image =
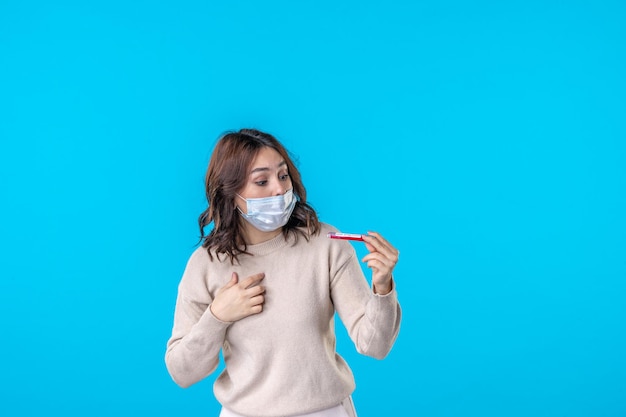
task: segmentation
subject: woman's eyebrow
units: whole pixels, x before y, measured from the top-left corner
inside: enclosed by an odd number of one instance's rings
[[[271,169],[268,167],[256,167],[258,168],[254,168],[251,172],[251,174],[252,174],[259,172],[268,171]],[[286,163],[284,160],[278,164],[276,168],[280,168],[286,165]]]

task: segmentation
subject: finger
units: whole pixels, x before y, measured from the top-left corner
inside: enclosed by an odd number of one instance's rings
[[[394,247],[377,232],[368,232],[368,235],[363,235],[364,240],[366,243],[366,246],[371,253],[372,251],[367,245],[370,245],[377,251],[385,253],[389,258],[397,257],[399,251]]]
[[[366,236],[373,236],[377,238],[383,245],[385,245],[390,248],[393,248],[393,244],[392,246],[380,233],[373,231],[368,231]]]
[[[235,272],[233,272],[231,276],[231,278],[226,285],[225,285],[220,289],[225,290],[232,287],[237,284],[238,280],[238,274]]]
[[[393,266],[388,265],[378,260],[374,259],[367,262],[367,267],[372,270],[372,273],[375,274],[389,275],[391,274],[393,270]]]
[[[381,262],[386,265],[393,267],[397,263],[398,259],[398,255],[393,253],[387,254],[380,252],[371,252],[362,258],[361,262],[367,262],[371,260],[377,260]]]
[[[262,312],[263,310],[263,304],[259,304],[252,306],[250,309],[250,314],[258,314]]]
[[[250,305],[253,306],[259,305],[264,303],[265,299],[266,298],[262,295],[257,295],[259,296],[252,297],[250,300]]]
[[[371,260],[378,260],[383,263],[389,260],[385,255],[380,252],[371,252],[363,257],[360,262],[367,262]]]
[[[377,260],[371,260],[367,263],[367,267],[371,269],[374,275],[391,276],[394,268],[384,264]]]
[[[265,277],[265,273],[259,273],[249,276],[248,278],[241,282],[242,289],[243,288],[248,288],[257,284]]]
[[[246,289],[246,295],[250,297],[252,297],[256,296],[265,292],[265,287],[261,285],[256,285]]]
[[[366,247],[370,254],[379,253],[396,263],[399,258],[399,251],[398,251],[394,249],[382,249],[378,250],[373,246],[369,244],[366,244]]]
[[[387,240],[380,234],[377,232],[369,231],[367,235],[364,236],[372,236],[376,238],[378,242],[379,242],[385,247],[392,251],[396,251],[396,248]]]
[[[374,247],[375,250],[380,251],[390,251],[391,249],[390,245],[386,244],[382,238],[375,232],[368,232],[368,234],[363,236],[364,241],[368,244]]]

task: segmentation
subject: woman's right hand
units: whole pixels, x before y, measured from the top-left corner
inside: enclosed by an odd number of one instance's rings
[[[265,274],[261,273],[255,274],[250,276],[240,283],[237,272],[233,272],[231,280],[223,287],[217,290],[215,297],[210,307],[211,312],[218,320],[226,322],[232,322],[240,320],[251,315],[260,313],[263,309],[265,287],[259,285],[260,281],[264,278]]]

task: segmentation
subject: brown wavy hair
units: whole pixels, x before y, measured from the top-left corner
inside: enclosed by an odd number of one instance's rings
[[[309,241],[310,236],[320,232],[320,224],[316,211],[307,202],[307,195],[299,172],[285,147],[273,136],[255,129],[242,129],[238,131],[227,132],[219,138],[212,153],[205,178],[205,189],[208,206],[200,215],[198,221],[202,246],[207,249],[210,259],[213,260],[213,250],[219,260],[221,254],[227,255],[234,264],[239,254],[249,254],[242,232],[241,222],[245,221],[238,212],[235,203],[236,193],[242,189],[247,181],[251,164],[260,150],[265,147],[273,149],[279,153],[286,162],[294,193],[297,199],[295,207],[287,224],[281,229],[285,238],[292,233],[297,241],[299,234]],[[213,229],[205,235],[205,228],[213,222]]]

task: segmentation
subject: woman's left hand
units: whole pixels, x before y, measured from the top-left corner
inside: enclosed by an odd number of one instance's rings
[[[395,248],[377,232],[368,232],[368,234],[362,236],[367,248],[370,253],[363,258],[361,262],[366,262],[368,267],[372,270],[372,282],[375,293],[382,295],[388,294],[392,288],[392,272],[399,258],[399,251]]]

